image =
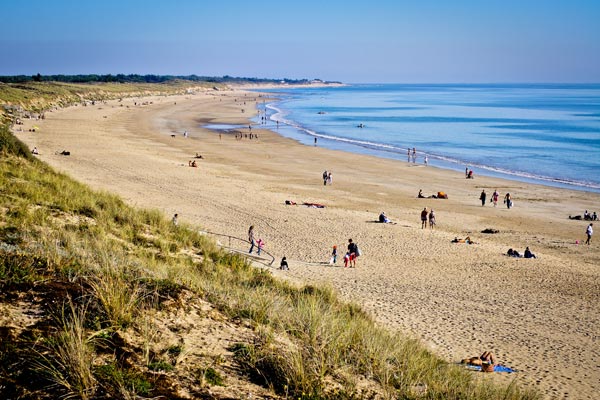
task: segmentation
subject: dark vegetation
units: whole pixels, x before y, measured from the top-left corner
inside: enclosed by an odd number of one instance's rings
[[[94,74],[64,75],[41,75],[39,74],[31,76],[26,75],[4,76],[0,76],[0,82],[7,83],[42,82],[86,83],[162,83],[175,80],[181,80],[193,82],[205,82],[229,84],[252,83],[261,84],[272,83],[303,84],[309,83],[313,80],[307,79],[290,79],[286,78],[280,79],[238,77],[234,77],[226,75],[221,77],[214,77],[191,75],[182,76],[178,75],[159,75],[149,74],[145,75],[131,74],[115,74],[117,75],[107,74],[102,75]]]

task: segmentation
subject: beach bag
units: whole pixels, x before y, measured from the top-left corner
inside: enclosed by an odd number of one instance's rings
[[[483,362],[481,366],[481,371],[484,372],[494,372],[494,364],[490,363]]]
[[[359,249],[358,245],[356,245],[356,256],[361,256],[362,254],[360,248]]]

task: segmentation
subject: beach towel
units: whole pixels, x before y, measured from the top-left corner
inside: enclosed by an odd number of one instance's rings
[[[513,373],[518,371],[516,370],[511,368],[503,365],[494,365],[494,372],[507,373]],[[481,366],[471,365],[467,365],[467,368],[474,371],[481,371]]]
[[[313,203],[303,202],[303,205],[310,207],[317,208],[325,208],[325,205],[324,205],[317,203]]]

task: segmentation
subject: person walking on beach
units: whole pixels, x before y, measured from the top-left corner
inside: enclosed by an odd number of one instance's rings
[[[482,191],[480,195],[481,205],[484,206],[485,206],[486,198],[487,196],[485,190],[482,190]]]
[[[336,263],[337,259],[337,246],[335,245],[334,244],[331,255],[330,262],[329,264],[332,265]]]
[[[264,242],[260,237],[257,242],[257,255],[260,255],[265,243]]]
[[[430,229],[433,229],[435,224],[436,224],[436,219],[433,208],[430,212],[429,215],[429,221]]]
[[[251,254],[255,246],[254,233],[254,227],[252,224],[249,228],[248,233],[248,241],[250,242],[251,246],[249,250],[250,255]]]
[[[424,157],[424,165],[427,166],[428,164],[428,158],[426,154]]]
[[[416,163],[416,148],[413,147],[412,152],[412,159],[413,163]]]
[[[590,223],[587,228],[586,231],[587,238],[586,243],[588,245],[590,245],[591,238],[593,234],[593,223]]]
[[[422,210],[421,215],[422,229],[424,229],[427,225],[428,212],[426,208],[426,207]]]
[[[504,202],[506,205],[509,210],[512,206],[512,201],[510,193],[506,193],[505,197],[504,198]]]
[[[499,193],[496,189],[492,195],[492,200],[491,198],[495,208],[497,205],[497,204],[499,197]]]
[[[328,173],[327,180],[327,182],[330,186],[332,183],[332,173],[330,170]]]
[[[410,148],[407,148],[407,162],[410,162],[411,160],[411,155]]]
[[[349,254],[349,258],[350,266],[352,267],[356,267],[356,259],[358,256],[358,249],[356,243],[354,243],[352,239],[347,240],[349,241],[347,249]]]
[[[327,183],[328,177],[329,175],[327,170],[325,170],[322,175],[324,187]]]

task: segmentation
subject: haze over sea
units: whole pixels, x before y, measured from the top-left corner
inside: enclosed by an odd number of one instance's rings
[[[589,191],[600,192],[600,84],[373,84],[362,84],[337,87],[268,89],[269,93],[277,93],[278,101],[259,104],[260,117],[255,121],[259,123],[265,112],[270,125],[279,120],[278,133],[312,146],[317,136],[319,146],[407,161],[407,148],[417,148],[417,163],[423,164],[425,154],[430,165],[464,171],[467,165],[474,170],[475,176],[482,174]]]

